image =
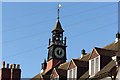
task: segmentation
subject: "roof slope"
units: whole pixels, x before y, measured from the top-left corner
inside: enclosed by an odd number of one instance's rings
[[[72,59],[76,66],[81,67],[88,67],[88,62],[77,59]]]
[[[87,80],[85,79],[89,78],[89,70],[85,72],[78,80]]]
[[[65,62],[65,63],[59,65],[58,68],[59,69],[67,70],[67,69],[69,62]]]
[[[57,72],[59,76],[64,77],[68,76],[67,75],[67,70],[60,69],[56,69]]]
[[[116,52],[118,51],[112,50],[101,48],[99,48],[95,47],[96,51],[101,55],[107,56],[111,56],[111,57],[116,55]]]
[[[116,43],[114,42],[104,47],[105,49],[109,49],[118,51],[118,56],[120,56],[120,41],[119,39]]]
[[[89,61],[90,55],[92,53],[89,53],[85,55],[81,58],[79,59],[82,61]]]
[[[53,30],[52,29],[52,33],[54,31],[64,32],[64,30],[63,30],[59,20],[58,20]]]
[[[42,79],[42,75],[40,74],[38,74],[31,79],[31,80]]]

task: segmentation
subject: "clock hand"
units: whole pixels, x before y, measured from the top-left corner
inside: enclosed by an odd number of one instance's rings
[[[59,49],[59,54],[60,56],[60,52],[61,52]]]

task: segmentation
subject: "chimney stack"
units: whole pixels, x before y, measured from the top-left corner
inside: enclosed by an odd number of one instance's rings
[[[21,72],[20,65],[19,64],[15,65],[17,64],[7,64],[5,68],[5,61],[3,61],[2,63],[1,74],[0,78],[1,76],[0,80],[21,80]]]
[[[86,54],[85,50],[83,49],[81,52],[81,58],[85,56]]]
[[[116,38],[120,39],[120,34],[119,31],[116,35]]]
[[[119,31],[116,35],[115,43],[117,43],[120,39],[120,35]]]

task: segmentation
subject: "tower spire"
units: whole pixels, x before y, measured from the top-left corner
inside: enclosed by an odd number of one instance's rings
[[[58,11],[57,9],[58,14],[57,18],[59,21],[60,15],[60,10],[61,6],[59,2],[58,4]]]

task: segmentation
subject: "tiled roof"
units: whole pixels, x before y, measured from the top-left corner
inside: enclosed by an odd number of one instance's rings
[[[118,51],[118,54],[116,55],[120,56],[120,39],[119,41],[115,43],[115,42],[112,43],[104,47],[105,49],[109,49]]]
[[[118,47],[120,47],[120,40],[116,42],[114,42],[104,47],[106,49],[118,50]]]
[[[93,77],[96,78],[102,75],[102,74],[109,73],[111,69],[115,66],[116,66],[116,62],[112,60],[111,62],[110,62],[103,68]],[[108,76],[107,75],[107,77],[108,77]]]
[[[63,77],[67,77],[67,70],[60,69],[56,69],[57,72],[59,76]]]
[[[38,74],[31,79],[32,80],[40,79],[42,75],[40,74]]]
[[[106,49],[102,48],[99,48],[95,47],[95,48],[99,55],[110,56],[110,57],[115,56],[117,51],[113,50]]]
[[[53,30],[51,31],[57,31],[64,32],[64,31],[61,26],[60,21],[58,20]]]
[[[85,79],[89,78],[89,70],[85,72],[78,80],[87,80]]]
[[[67,70],[67,69],[69,62],[65,62],[65,63],[59,65],[58,69],[62,69]]]
[[[74,62],[76,66],[81,67],[88,67],[88,62],[77,59],[72,59]]]
[[[81,58],[79,59],[82,61],[89,61],[90,53],[85,55]]]

